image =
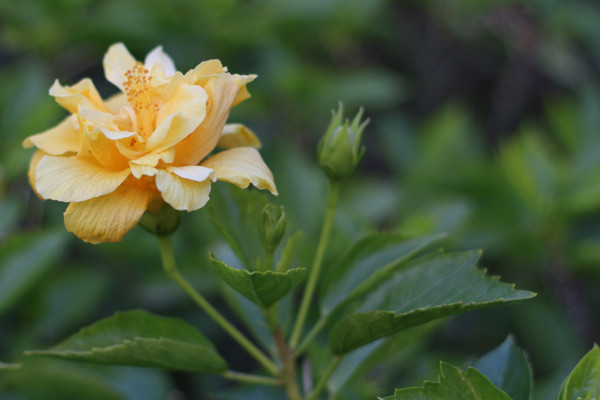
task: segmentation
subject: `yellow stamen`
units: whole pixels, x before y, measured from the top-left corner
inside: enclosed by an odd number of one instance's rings
[[[135,111],[137,122],[138,132],[142,138],[146,138],[154,131],[154,119],[156,108],[151,102],[150,91],[150,82],[152,77],[148,75],[149,71],[138,61],[134,66],[132,70],[128,70],[125,74],[126,80],[123,85],[129,103]]]

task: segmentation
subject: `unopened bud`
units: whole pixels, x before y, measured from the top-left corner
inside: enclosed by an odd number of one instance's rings
[[[319,143],[317,151],[319,163],[329,178],[333,180],[342,180],[348,178],[353,172],[364,154],[364,147],[361,146],[361,139],[363,131],[369,121],[367,120],[361,122],[362,115],[364,110],[361,108],[351,123],[347,119],[343,121],[343,106],[341,102],[337,112],[332,112],[332,118],[324,136]]]
[[[259,232],[262,245],[269,253],[275,250],[279,244],[285,232],[286,222],[286,214],[282,206],[276,206],[269,203],[261,211],[259,223]]]
[[[147,210],[142,216],[139,222],[140,225],[149,232],[158,236],[166,236],[175,232],[179,225],[181,218],[181,212],[174,209],[168,204],[164,203],[158,210],[154,211]]]

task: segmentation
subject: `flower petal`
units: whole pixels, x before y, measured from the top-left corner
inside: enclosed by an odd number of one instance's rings
[[[202,87],[186,84],[182,84],[177,90],[172,98],[159,109],[156,118],[157,127],[148,140],[146,146],[147,151],[158,152],[166,149],[178,143],[193,132],[202,122],[206,115],[206,109],[207,95]]]
[[[30,148],[34,146],[47,153],[53,155],[61,155],[70,152],[78,152],[81,146],[81,142],[79,130],[75,127],[70,115],[56,126],[46,131],[29,137],[24,140],[23,145],[26,148]]]
[[[136,62],[136,60],[129,52],[123,43],[118,43],[111,45],[104,57],[103,63],[106,79],[123,91],[124,91],[123,83],[125,82],[125,74],[127,71],[132,69]]]
[[[90,78],[84,78],[76,84],[71,86],[62,86],[57,79],[50,89],[49,94],[54,97],[57,102],[64,108],[73,114],[76,113],[80,105],[92,110],[109,111]]]
[[[251,183],[259,189],[268,189],[273,195],[278,195],[273,179],[272,173],[264,162],[256,149],[249,147],[240,147],[223,151],[218,153],[204,161],[201,165],[215,170],[217,180],[224,181],[234,184],[241,188],[246,188]]]
[[[222,74],[208,81],[204,88],[209,96],[209,104],[207,110],[207,114],[204,120],[198,128],[184,140],[177,144],[176,151],[175,165],[196,165],[203,159],[214,149],[218,142],[229,114],[231,106],[239,90],[238,86],[233,77],[227,74]]]
[[[157,46],[147,55],[144,62],[145,66],[148,70],[152,70],[152,69],[155,64],[159,64],[164,72],[165,77],[171,76],[175,74],[176,70],[173,60],[164,52],[162,46]]]
[[[218,147],[223,148],[248,147],[261,148],[261,143],[257,136],[248,128],[244,125],[231,123],[225,125],[220,138],[217,144]]]
[[[42,196],[38,192],[35,185],[36,181],[36,170],[37,166],[42,158],[47,155],[45,152],[38,150],[33,155],[30,161],[28,172],[28,178],[30,185],[34,191],[34,192],[39,198],[43,200]]]
[[[254,74],[250,75],[242,75],[234,74],[233,76],[237,83],[240,90],[239,91],[231,107],[233,107],[245,100],[251,97],[251,96],[246,87],[246,85],[256,79],[257,75]]]
[[[191,211],[196,210],[204,206],[209,199],[211,184],[214,180],[214,173],[211,169],[200,166],[188,166],[179,168],[175,167],[170,167],[166,170],[157,170],[155,181],[157,187],[162,194],[163,199],[175,209]]]
[[[84,241],[93,243],[108,242],[116,242],[121,240],[124,234],[136,225],[152,200],[157,196],[156,192],[135,187],[121,186],[115,191],[107,195],[80,202],[74,202],[70,203],[64,215],[65,225],[68,231],[72,232]]]
[[[43,198],[66,202],[79,202],[87,200],[113,192],[131,173],[128,168],[120,171],[114,171],[107,169],[88,159],[73,157],[65,157],[45,156],[39,162],[36,169],[36,188]]]
[[[144,175],[148,176],[152,176],[156,175],[156,170],[155,168],[159,161],[163,161],[164,163],[168,164],[172,163],[174,156],[174,149],[172,148],[159,153],[150,153],[129,162],[129,166],[134,177],[139,179]]]

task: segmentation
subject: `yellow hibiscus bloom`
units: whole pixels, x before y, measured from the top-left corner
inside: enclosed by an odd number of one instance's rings
[[[177,210],[191,211],[203,207],[209,199],[211,184],[217,180],[226,181],[245,189],[250,183],[277,195],[272,175],[256,149],[260,144],[256,136],[241,124],[226,124],[231,108],[250,96],[245,86],[257,76],[229,74],[218,60],[205,61],[185,74],[176,71],[173,61],[158,47],[148,54],[143,64],[135,60],[122,43],[109,47],[104,59],[105,78],[120,89],[121,93],[103,101],[90,79],[84,79],[72,86],[62,86],[56,80],[49,92],[71,115],[53,128],[24,140],[24,147],[37,147],[29,168],[30,183],[40,197],[70,203],[64,215],[66,228],[85,241],[95,243],[121,240],[124,234],[136,225],[146,209],[157,210],[166,202]],[[217,146],[227,149],[207,157]]]

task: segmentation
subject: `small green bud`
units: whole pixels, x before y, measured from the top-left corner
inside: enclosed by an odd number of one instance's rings
[[[181,212],[174,209],[168,204],[165,203],[155,212],[148,210],[143,214],[139,222],[140,225],[149,232],[158,236],[166,236],[175,232],[179,225],[181,218]]]
[[[319,163],[329,178],[333,180],[342,180],[350,177],[364,154],[365,149],[361,145],[361,140],[362,134],[369,120],[361,121],[364,110],[361,108],[351,123],[346,119],[342,124],[343,116],[343,105],[341,102],[337,112],[332,112],[332,118],[324,136],[319,143],[317,151]]]
[[[269,252],[273,252],[279,244],[285,232],[286,222],[286,214],[284,211],[283,206],[276,206],[269,203],[261,211],[259,223],[259,230],[261,243],[265,250]]]

